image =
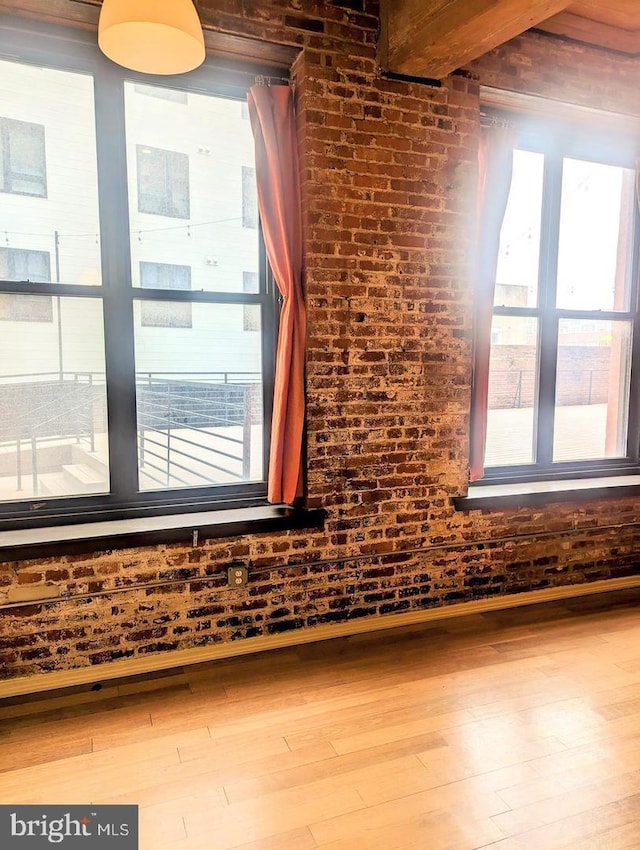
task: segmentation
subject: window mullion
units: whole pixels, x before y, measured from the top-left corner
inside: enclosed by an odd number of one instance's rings
[[[563,157],[557,153],[550,153],[545,158],[543,201],[543,219],[544,225],[541,237],[541,246],[539,292],[540,318],[539,339],[538,392],[536,414],[536,464],[549,468],[553,460],[553,441],[555,408],[558,332],[558,317],[556,307],[556,288],[558,261]]]
[[[135,379],[134,336],[132,301],[125,130],[124,89],[120,75],[109,68],[101,68],[101,72],[95,79],[97,152],[101,230],[107,389],[107,402],[109,437],[109,455],[112,497],[119,502],[130,500],[137,491],[137,435]]]

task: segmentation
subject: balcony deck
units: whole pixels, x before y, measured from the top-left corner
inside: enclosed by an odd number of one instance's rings
[[[607,410],[606,404],[560,406],[556,410],[556,440],[554,460],[558,462],[595,459],[604,457]],[[522,464],[532,462],[533,407],[489,410],[488,419],[488,434],[485,467]]]

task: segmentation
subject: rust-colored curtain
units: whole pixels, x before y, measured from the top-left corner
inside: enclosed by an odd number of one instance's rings
[[[268,498],[270,502],[292,504],[302,493],[302,451],[305,406],[304,385],[306,315],[302,287],[302,244],[299,175],[296,132],[292,92],[287,85],[266,86],[258,84],[248,92],[248,107],[255,145],[255,159],[258,203],[268,259],[283,300],[281,313],[277,350],[271,434]]]
[[[513,162],[514,132],[508,127],[494,125],[482,129],[479,154],[478,216],[474,303],[474,358],[472,388],[470,449],[470,481],[476,481],[484,476],[484,460],[487,430],[489,372],[492,317],[501,228],[505,213],[511,184]]]

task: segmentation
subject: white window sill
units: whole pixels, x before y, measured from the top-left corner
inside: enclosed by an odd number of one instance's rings
[[[326,512],[318,510],[293,509],[283,505],[263,506],[126,519],[62,525],[37,528],[25,528],[0,532],[0,562],[12,561],[66,554],[86,553],[140,546],[190,541],[195,547],[204,539],[216,538],[300,528],[322,528]]]
[[[460,511],[481,510],[489,510],[550,504],[556,502],[595,500],[607,498],[622,498],[640,495],[640,475],[625,475],[608,477],[533,481],[506,484],[502,483],[475,485],[470,485],[467,496],[454,499],[456,509]]]

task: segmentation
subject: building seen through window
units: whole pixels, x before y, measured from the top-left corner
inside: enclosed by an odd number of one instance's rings
[[[0,171],[0,191],[11,193],[47,197],[45,141],[45,130],[44,125],[2,117],[0,121],[0,152],[2,167]]]
[[[142,95],[176,103],[184,104],[188,104],[188,93],[177,89],[173,89],[150,85],[139,84],[135,84],[134,87],[135,92]]]
[[[140,284],[143,288],[187,291],[191,290],[191,267],[172,264],[160,263],[140,262]],[[192,326],[192,305],[188,302],[145,301],[141,303],[141,322],[143,326],[168,327],[183,327],[187,328]]]
[[[187,154],[154,148],[144,145],[137,145],[138,199],[138,210],[142,212],[180,218],[190,218],[189,161]]]
[[[47,282],[51,281],[50,270],[50,253],[43,251],[31,251],[22,249],[0,248],[0,280],[23,282]],[[0,320],[31,322],[49,322],[53,320],[52,297],[46,296],[4,293],[0,295]]]
[[[258,224],[257,191],[256,186],[255,169],[252,167],[242,166],[242,222],[244,227],[253,229],[257,228]]]

